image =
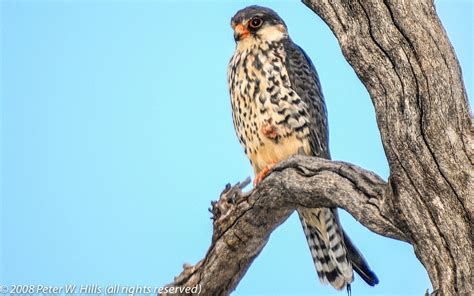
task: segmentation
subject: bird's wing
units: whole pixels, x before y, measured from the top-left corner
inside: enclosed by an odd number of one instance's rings
[[[292,88],[298,95],[307,107],[310,133],[309,140],[313,155],[326,158],[330,158],[328,143],[328,129],[327,112],[322,91],[317,72],[311,60],[301,48],[290,40],[285,41],[286,62],[286,66]]]
[[[336,289],[341,289],[352,282],[352,267],[368,284],[373,286],[378,283],[378,278],[370,269],[366,261],[344,232],[338,218],[337,209],[319,208],[321,209],[298,209],[318,273],[323,282],[330,282]],[[315,156],[330,158],[328,143],[328,127],[326,107],[317,72],[310,59],[302,49],[289,39],[286,44],[286,64],[292,89],[293,89],[307,106],[307,112],[309,113],[310,127],[309,139],[312,151]],[[320,221],[315,220],[314,217],[319,217]]]

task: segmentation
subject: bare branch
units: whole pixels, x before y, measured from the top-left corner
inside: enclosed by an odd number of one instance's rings
[[[266,244],[272,231],[285,221],[297,207],[338,207],[346,209],[358,220],[371,230],[382,235],[405,241],[408,240],[400,229],[385,214],[384,198],[386,183],[379,177],[373,173],[351,164],[306,156],[295,156],[275,167],[270,175],[254,190],[247,194],[241,192],[243,187],[239,183],[224,190],[218,202],[213,202],[214,226],[212,243],[205,257],[194,266],[185,266],[184,271],[168,286],[181,287],[192,287],[199,285],[206,295],[227,295],[234,290],[254,259]]]
[[[432,0],[302,0],[305,4],[321,17],[331,29],[338,40],[343,54],[369,92],[375,108],[378,127],[390,169],[390,176],[387,183],[372,173],[351,164],[320,159],[296,156],[282,163],[250,194],[241,194],[242,184],[226,188],[218,203],[212,205],[215,217],[213,240],[205,258],[194,266],[187,266],[169,287],[192,287],[198,284],[204,295],[226,295],[233,291],[253,260],[263,248],[273,230],[287,219],[297,207],[341,207],[374,232],[412,244],[417,257],[426,268],[437,295],[472,295],[473,211],[474,166],[473,153],[474,136],[472,119],[458,61],[438,17]]]
[[[441,295],[468,295],[472,294],[473,221],[474,205],[474,181],[472,120],[459,64],[454,51],[438,17],[432,0],[302,0],[305,4],[323,19],[337,38],[343,54],[369,92],[376,111],[377,122],[390,170],[388,189],[391,193],[385,200],[390,216],[410,239],[417,257],[425,267],[435,290]]]

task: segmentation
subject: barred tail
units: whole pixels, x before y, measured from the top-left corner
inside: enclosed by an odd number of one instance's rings
[[[322,208],[316,209],[299,209],[298,211],[300,218],[320,281],[324,284],[330,283],[336,289],[341,290],[349,285],[353,280],[353,272],[352,265],[348,258],[347,250],[344,244],[344,238],[338,222],[336,209]]]
[[[348,287],[353,280],[353,269],[371,286],[379,283],[378,278],[370,269],[365,259],[357,248],[353,244],[340,225],[337,210],[328,208],[317,208],[313,209],[299,209],[298,211],[300,218],[320,281],[324,284],[330,283],[336,289],[341,290]]]

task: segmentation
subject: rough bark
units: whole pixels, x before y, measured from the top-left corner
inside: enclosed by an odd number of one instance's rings
[[[437,15],[432,0],[302,0],[305,4],[321,17],[331,29],[339,41],[343,54],[369,92],[376,111],[377,122],[390,169],[390,176],[387,183],[375,175],[351,164],[304,157],[295,157],[281,164],[250,194],[240,194],[240,186],[229,189],[213,207],[215,217],[212,244],[205,258],[193,267],[187,266],[169,287],[200,286],[204,295],[227,295],[234,289],[254,259],[265,245],[271,232],[287,218],[296,207],[342,207],[365,226],[377,233],[412,244],[416,255],[424,266],[438,295],[468,295],[472,292],[473,220],[474,156],[474,130],[460,68],[456,56]]]
[[[424,0],[403,1],[399,0],[303,1],[326,22],[338,39],[344,55],[368,90],[376,110],[377,122],[390,168],[389,189],[393,194],[393,198],[387,200],[395,210],[390,214],[412,243],[415,253],[427,270],[434,288],[446,295],[458,295],[472,292],[471,268],[472,256],[472,245],[473,183],[472,121],[458,61],[434,8],[432,1]]]
[[[193,287],[198,285],[206,295],[228,295],[236,286],[247,270],[253,260],[264,247],[272,231],[287,219],[296,207],[338,207],[348,210],[359,221],[374,232],[399,240],[408,241],[408,237],[392,222],[387,214],[393,211],[384,201],[385,195],[392,193],[386,191],[386,183],[376,175],[352,164],[305,156],[295,156],[273,168],[271,174],[250,193],[242,193],[242,189],[248,182],[232,186],[228,185],[217,202],[212,203],[213,222],[214,229],[211,245],[204,259],[193,266],[184,265],[184,270],[170,286],[183,287]]]

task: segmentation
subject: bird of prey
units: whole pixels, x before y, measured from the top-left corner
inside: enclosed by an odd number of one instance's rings
[[[234,126],[238,137],[250,161],[256,176],[254,182],[256,187],[273,165],[295,154],[301,154],[329,159],[327,111],[318,75],[312,62],[303,50],[291,40],[285,23],[276,12],[268,8],[257,6],[249,6],[237,12],[231,20],[236,47],[228,67],[228,82],[230,93]],[[342,228],[336,208],[297,208],[298,212],[320,281],[324,284],[328,283],[338,290],[345,288],[350,289],[354,270],[371,286],[378,284],[378,279],[369,267],[363,256],[353,244]]]

